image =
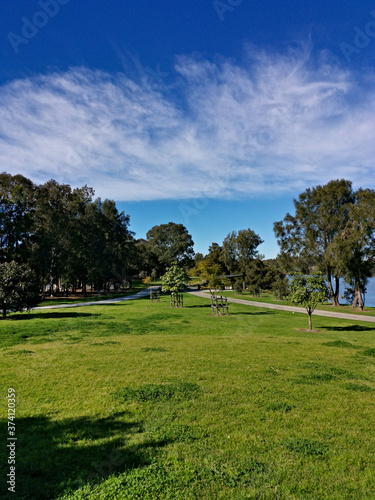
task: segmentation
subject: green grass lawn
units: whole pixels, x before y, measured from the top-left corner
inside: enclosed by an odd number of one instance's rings
[[[303,330],[308,327],[307,316],[234,304],[230,304],[230,317],[212,317],[208,300],[185,295],[183,309],[170,309],[168,296],[158,303],[143,299],[110,305],[39,311],[12,316],[0,324],[2,405],[0,463],[2,468],[0,498],[35,499],[308,499],[375,499],[375,439],[374,435],[375,387],[375,326],[313,316],[313,334]],[[16,495],[6,493],[4,486],[8,467],[6,405],[8,387],[16,389]]]
[[[288,300],[281,300],[275,297],[275,295],[269,292],[263,292],[261,297],[255,297],[249,292],[245,292],[242,294],[238,294],[233,291],[224,291],[220,293],[219,291],[220,295],[234,298],[264,303],[267,303],[283,305],[291,305]],[[357,308],[353,308],[349,305],[344,304],[334,308],[331,304],[327,303],[328,304],[322,304],[317,306],[317,310],[324,310],[334,312],[346,313],[353,314],[357,314],[361,316],[375,316],[375,308],[365,306],[364,311],[361,311]]]

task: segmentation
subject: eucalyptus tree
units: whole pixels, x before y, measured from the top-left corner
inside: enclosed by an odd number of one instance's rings
[[[354,294],[352,307],[358,306],[362,311],[364,306],[363,293],[366,286],[367,280],[373,273],[375,268],[374,264],[375,254],[375,191],[368,189],[359,189],[355,194],[355,201],[349,208],[349,214],[348,219],[344,228],[336,237],[331,246],[331,251],[335,254],[348,283],[352,283],[354,288]]]
[[[13,175],[4,172],[0,174],[0,262],[15,260],[18,262],[27,262],[29,258],[29,254],[32,241],[32,232],[33,214],[35,210],[35,185],[28,179],[20,175]]]
[[[54,292],[54,286],[57,285],[61,276],[71,273],[70,263],[76,261],[77,239],[79,232],[79,224],[80,216],[83,212],[85,200],[81,204],[79,198],[84,194],[79,190],[72,191],[70,184],[60,184],[53,179],[37,187],[37,200],[33,223],[35,242],[33,249],[33,263],[44,283],[49,285],[51,296]],[[87,194],[89,198],[93,192],[91,189]]]
[[[336,238],[346,229],[350,216],[351,207],[356,203],[351,181],[343,180],[333,180],[323,186],[318,186],[307,190],[300,194],[298,200],[294,199],[295,215],[287,214],[283,220],[274,223],[274,231],[281,249],[281,260],[294,267],[298,267],[301,272],[309,273],[314,266],[326,274],[330,294],[333,305],[339,305],[339,278],[345,273],[345,266],[341,256],[337,253]]]
[[[249,228],[237,231],[233,231],[227,235],[223,242],[223,249],[224,263],[232,274],[243,274],[243,289],[245,289],[245,275],[252,261],[259,256],[257,248],[263,241],[258,234]]]
[[[148,231],[146,235],[147,240],[146,247],[147,257],[150,265],[157,270],[158,274],[162,274],[175,260],[180,265],[187,267],[191,266],[194,256],[194,252],[193,247],[194,243],[191,236],[186,228],[183,224],[178,224],[171,222],[167,224],[163,224],[155,226]]]
[[[225,256],[223,248],[223,246],[220,246],[217,242],[213,242],[208,249],[208,254],[207,252],[206,258],[210,265],[212,265],[216,264],[220,266],[222,274],[230,274],[230,272],[225,262]]]

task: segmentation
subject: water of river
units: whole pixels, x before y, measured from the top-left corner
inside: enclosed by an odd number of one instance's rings
[[[366,287],[367,290],[365,296],[364,295],[365,306],[370,307],[375,307],[375,277],[371,277],[373,278],[369,278]],[[340,297],[344,296],[343,295],[345,290],[348,285],[345,283],[343,278],[340,278],[339,293],[339,300],[340,304],[344,305],[345,303],[345,299]],[[291,279],[291,277],[289,274],[289,279]],[[333,284],[333,279],[332,282]]]
[[[373,277],[368,279],[368,282],[366,286],[367,291],[364,297],[365,302],[365,306],[371,307],[375,307],[375,278]],[[345,300],[341,298],[347,285],[345,284],[343,279],[340,279],[340,289],[339,293],[340,297],[340,303],[343,304],[345,303]]]

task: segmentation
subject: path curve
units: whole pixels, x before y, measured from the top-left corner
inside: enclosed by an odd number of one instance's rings
[[[63,308],[79,307],[98,305],[103,304],[107,304],[120,302],[128,300],[132,300],[144,297],[149,296],[151,290],[155,291],[161,287],[159,286],[153,286],[141,291],[136,294],[112,299],[100,300],[102,301],[85,302],[69,304],[65,304],[46,306],[42,306],[33,308],[30,310],[56,309]]]
[[[304,308],[291,306],[287,306],[246,300],[242,299],[238,299],[227,297],[229,302],[241,304],[256,307],[300,313],[307,314],[307,312]],[[375,323],[375,316],[361,316],[354,314],[346,313],[342,313],[327,311],[315,310],[314,315],[318,316],[331,317],[348,320],[355,321],[360,321],[371,322]],[[202,291],[195,292],[187,292],[190,294],[199,297],[211,299],[211,294],[208,292]]]

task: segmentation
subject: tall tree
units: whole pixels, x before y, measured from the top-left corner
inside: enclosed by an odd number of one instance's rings
[[[228,234],[223,243],[223,252],[225,265],[227,266],[232,274],[243,274],[243,289],[245,289],[245,274],[251,263],[258,255],[257,247],[264,241],[252,229],[243,229],[245,230],[234,231]]]
[[[349,208],[349,214],[348,219],[344,228],[336,237],[331,246],[331,252],[336,255],[347,282],[352,283],[354,287],[354,297],[352,307],[358,306],[363,311],[364,303],[362,293],[364,292],[368,277],[371,276],[374,270],[375,248],[375,191],[368,189],[359,189],[355,194],[355,201]]]
[[[119,213],[113,200],[103,200],[99,198],[94,201],[85,203],[83,212],[79,211],[79,216],[76,221],[76,234],[74,246],[75,250],[70,268],[73,278],[81,283],[83,292],[86,288],[86,284],[93,284],[98,288],[105,287],[110,278],[122,283],[127,276],[131,265],[133,234],[129,229],[130,217],[123,212]]]
[[[49,284],[51,296],[54,292],[54,285],[58,283],[58,279],[66,272],[69,259],[69,254],[72,250],[72,246],[71,242],[73,234],[71,225],[74,202],[74,196],[70,185],[57,183],[55,180],[51,180],[37,188],[37,203],[34,218],[34,227],[36,238],[36,243],[34,247],[34,256],[36,260],[36,267],[45,283]]]
[[[18,262],[27,262],[32,241],[32,231],[33,215],[35,208],[35,186],[30,180],[20,175],[13,176],[4,172],[0,176],[0,262],[15,260]]]
[[[225,262],[225,257],[223,249],[223,246],[220,246],[217,242],[213,242],[208,249],[208,254],[207,252],[206,258],[210,266],[211,265],[219,265],[221,269],[221,273],[224,274],[229,274],[230,272]]]
[[[334,249],[333,243],[337,235],[342,233],[348,223],[350,208],[355,201],[355,195],[352,189],[352,182],[343,179],[331,181],[324,186],[318,186],[307,190],[300,195],[298,200],[294,199],[295,215],[287,214],[283,220],[274,223],[274,231],[281,249],[281,259],[294,267],[298,267],[301,272],[309,273],[313,266],[317,266],[319,270],[326,274],[331,298],[333,305],[339,305],[339,279],[343,272],[343,266]]]
[[[175,260],[182,266],[191,266],[194,255],[193,247],[194,243],[191,236],[184,225],[170,222],[169,223],[155,226],[146,233],[147,243],[147,250],[151,264],[157,270],[159,275],[165,272],[166,268],[172,265]]]

